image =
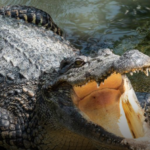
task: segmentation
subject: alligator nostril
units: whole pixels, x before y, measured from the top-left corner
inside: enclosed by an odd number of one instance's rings
[[[97,59],[97,62],[101,62],[102,60],[101,59]]]

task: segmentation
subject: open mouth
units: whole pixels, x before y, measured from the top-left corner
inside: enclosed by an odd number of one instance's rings
[[[121,137],[130,138],[136,138],[143,137],[145,133],[143,124],[145,119],[144,115],[144,111],[140,106],[134,91],[126,75],[122,75],[118,73],[113,73],[98,86],[96,82],[95,81],[91,81],[82,86],[74,86],[73,89],[74,89],[72,93],[72,99],[75,105],[80,111],[81,115],[87,120],[92,122],[102,127],[107,131]],[[147,70],[146,73],[147,75]]]

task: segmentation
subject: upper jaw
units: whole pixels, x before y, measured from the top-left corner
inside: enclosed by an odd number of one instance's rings
[[[129,51],[123,54],[118,60],[114,62],[114,67],[113,67],[115,71],[122,74],[130,72],[141,71],[142,71],[147,75],[149,74],[147,73],[150,67],[150,57],[142,53],[137,50],[131,50],[133,51]]]
[[[122,56],[118,56],[114,54],[108,55],[107,57],[101,56],[99,56],[95,58],[90,58],[90,56],[87,60],[88,62],[83,66],[79,68],[72,68],[63,74],[62,75],[58,75],[58,78],[50,83],[51,86],[55,86],[62,82],[67,82],[72,85],[76,85],[81,86],[92,80],[96,81],[98,84],[98,85],[106,79],[113,73],[118,73],[122,74],[135,72],[138,71],[143,71],[147,76],[150,66],[150,57],[142,53],[137,50],[126,51]]]

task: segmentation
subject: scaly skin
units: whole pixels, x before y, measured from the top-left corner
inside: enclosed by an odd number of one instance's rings
[[[129,51],[122,55],[121,57],[114,54],[108,49],[102,51],[95,56],[82,56],[77,53],[80,52],[62,38],[54,34],[50,31],[46,31],[43,29],[29,24],[21,23],[20,22],[10,18],[3,18],[0,16],[0,89],[0,143],[1,149],[14,150],[80,150],[100,150],[104,148],[107,150],[126,150],[132,148],[136,149],[141,148],[145,149],[149,147],[149,142],[147,139],[149,131],[149,125],[144,120],[144,112],[136,99],[135,94],[129,81],[125,74],[134,70],[141,70],[146,72],[150,65],[150,58],[136,50]],[[131,139],[120,134],[119,129],[114,127],[117,132],[113,133],[105,129],[105,126],[102,126],[93,119],[90,118],[91,112],[95,113],[95,106],[101,107],[101,109],[98,108],[98,112],[108,107],[102,106],[104,101],[107,106],[116,106],[112,100],[104,96],[109,95],[112,90],[112,98],[116,98],[115,101],[120,101],[115,96],[113,91],[117,91],[119,89],[122,95],[126,93],[122,98],[123,107],[126,106],[132,110],[134,110],[134,106],[135,104],[138,111],[135,116],[131,111],[131,115],[134,115],[133,119],[137,121],[136,116],[140,118],[136,124],[130,120],[136,127],[142,125],[142,134],[144,132],[142,139],[137,135],[139,132],[134,131],[134,126],[130,125],[133,134],[137,139],[133,138]],[[89,82],[98,84],[98,87],[92,86],[97,89],[94,96],[97,101],[93,100],[87,101],[87,97],[94,93],[89,90],[88,96],[84,95],[84,98],[79,99],[79,92],[84,89],[85,85],[89,86]],[[124,100],[125,96],[128,96],[128,90],[130,93],[128,99]],[[97,94],[97,90],[100,95],[98,99],[96,98]],[[94,108],[92,111],[86,111],[92,107]],[[121,109],[118,106],[119,112],[116,113],[118,115]],[[87,92],[87,88],[81,95]],[[134,101],[134,105],[128,105]],[[112,116],[116,115],[116,114],[112,112]],[[115,118],[113,123],[117,123]],[[103,86],[107,86],[107,88],[102,88]],[[104,99],[100,99],[102,95]],[[130,115],[126,117],[130,119]],[[115,78],[115,85],[113,82]],[[130,100],[133,95],[134,98]]]

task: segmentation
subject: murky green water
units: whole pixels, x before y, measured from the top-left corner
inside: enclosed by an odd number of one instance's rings
[[[21,0],[0,0],[0,6],[18,4],[34,6],[43,10],[49,13],[52,17],[55,22],[66,34],[66,38],[72,42],[77,48],[81,49],[82,53],[87,54],[91,52],[91,50],[97,50],[102,47],[108,47],[114,50],[114,53],[121,54],[127,50],[136,48],[149,55],[150,55],[150,10],[150,2],[147,0],[81,0]],[[141,77],[137,76],[134,80],[135,84],[140,79],[145,83],[150,85],[150,81],[149,77]]]

